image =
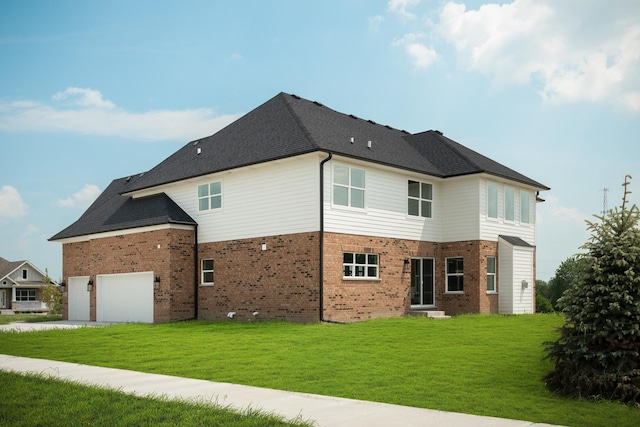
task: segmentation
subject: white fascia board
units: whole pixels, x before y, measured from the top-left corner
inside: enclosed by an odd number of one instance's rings
[[[133,228],[106,232],[79,236],[55,240],[55,242],[59,242],[63,244],[72,243],[84,242],[97,239],[133,234],[167,229],[188,230],[194,230],[194,225],[172,224],[161,224],[159,225]]]

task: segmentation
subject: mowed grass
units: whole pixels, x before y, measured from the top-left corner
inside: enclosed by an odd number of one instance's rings
[[[163,398],[146,398],[127,395],[115,390],[89,387],[35,375],[22,375],[0,371],[0,425],[16,427],[24,426],[209,426],[253,427],[274,426],[305,426],[301,423],[287,423],[280,417],[257,411],[247,411],[241,414],[206,402],[194,402],[174,401]]]
[[[562,324],[562,318],[556,315],[493,316],[466,315],[442,321],[416,317],[375,320],[344,325],[328,324],[293,324],[282,322],[255,322],[251,323],[194,321],[153,325],[135,324],[30,333],[4,333],[0,338],[0,353],[42,358],[295,391],[344,397],[450,411],[576,426],[637,426],[640,419],[640,409],[609,402],[566,399],[549,393],[541,379],[551,368],[542,343],[557,338],[556,328]]]

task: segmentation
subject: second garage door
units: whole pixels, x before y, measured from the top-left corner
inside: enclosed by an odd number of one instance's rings
[[[153,323],[153,310],[154,306],[153,295],[153,272],[99,275],[96,279],[96,320],[100,322],[136,322]]]

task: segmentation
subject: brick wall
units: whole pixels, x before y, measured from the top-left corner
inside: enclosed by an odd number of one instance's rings
[[[155,276],[160,277],[159,289],[154,290],[154,322],[189,319],[194,317],[195,290],[194,285],[194,230],[170,229],[152,231],[95,239],[84,242],[63,244],[63,280],[68,281],[68,277],[87,276],[96,283],[96,276],[102,274],[127,273],[153,271]],[[90,312],[91,320],[96,320],[96,286],[90,294]],[[68,318],[67,297],[63,296],[63,317]]]
[[[435,300],[437,309],[444,310],[449,314],[474,313],[498,313],[498,295],[486,293],[486,256],[497,256],[497,242],[473,241],[438,243],[376,237],[358,236],[333,233],[325,233],[324,310],[324,317],[328,320],[349,322],[381,317],[394,317],[408,314],[411,306],[410,301],[411,273],[404,269],[404,260],[408,258],[433,258],[435,273]],[[379,280],[343,279],[343,252],[374,253],[380,255]],[[446,293],[446,280],[445,261],[446,257],[464,257],[464,294]]]
[[[234,319],[279,319],[303,322],[315,322],[319,320],[319,244],[317,232],[278,236],[273,236],[232,241],[199,244],[199,259],[210,259],[214,260],[214,285],[199,286],[199,319],[226,319],[229,312],[236,312]],[[262,250],[262,244],[266,244],[266,249]],[[257,316],[253,316],[252,312],[258,312]]]

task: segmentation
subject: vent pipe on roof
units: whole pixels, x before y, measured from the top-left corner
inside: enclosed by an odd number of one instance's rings
[[[367,144],[367,146],[370,150],[372,146],[372,142],[369,140]]]
[[[354,142],[354,137],[351,137],[350,140],[351,144],[355,143]]]
[[[197,155],[200,155],[202,151],[202,150],[199,146],[197,149]]]

